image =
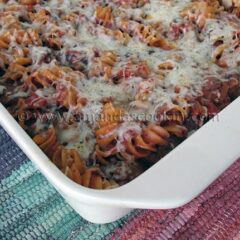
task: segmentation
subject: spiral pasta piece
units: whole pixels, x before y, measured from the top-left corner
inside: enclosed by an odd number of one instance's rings
[[[29,15],[31,21],[34,22],[41,24],[45,24],[49,21],[51,16],[50,15],[49,11],[48,11],[45,9],[41,9],[41,10],[35,13],[30,12]]]
[[[47,69],[42,71],[41,70],[34,73],[28,78],[27,83],[28,85],[32,86],[36,86],[36,87],[40,85],[40,86],[45,87],[49,87],[51,84],[59,79],[57,75],[50,70]]]
[[[54,84],[58,93],[57,96],[57,102],[68,108],[72,107],[78,109],[79,109],[86,105],[87,100],[79,91],[75,85],[78,77],[83,77],[79,72],[76,72],[69,68],[65,67],[53,66],[55,67],[41,69],[33,73],[26,81],[26,85],[35,88],[39,88],[39,86],[44,87],[48,87]]]
[[[159,126],[152,124],[151,124],[144,128],[142,133],[140,136],[140,134],[136,136],[132,139],[127,140],[126,145],[127,153],[129,153],[135,157],[136,159],[139,158],[145,157],[149,155],[149,152],[153,152],[157,151],[157,146],[167,146],[168,144],[167,137],[168,139],[169,135],[167,131],[163,128]]]
[[[24,46],[35,45],[40,46],[38,45],[42,45],[42,42],[37,31],[37,30],[29,28],[30,29],[25,30],[19,29],[14,29],[14,28],[0,35],[0,47],[3,48],[8,49],[11,43],[11,42],[15,41],[19,44],[23,45]]]
[[[117,60],[117,54],[112,51],[104,51],[101,56],[100,60],[101,60],[102,67],[104,74],[104,78],[106,79],[110,79],[112,76],[112,70]]]
[[[61,91],[59,99],[58,97],[58,102],[62,105],[68,108],[73,107],[71,108],[80,109],[86,105],[87,101],[87,99],[79,94],[79,93],[75,87],[71,86],[67,88],[62,88]]]
[[[164,128],[169,134],[174,135],[177,137],[182,138],[187,136],[187,133],[188,131],[186,127],[182,125],[180,125],[176,123],[169,123],[165,126],[164,127]]]
[[[57,94],[56,101],[64,106],[68,108],[72,107],[76,109],[79,109],[86,105],[88,99],[84,98],[77,88],[76,85],[77,78],[82,77],[82,73],[73,71],[71,68],[66,67],[54,66],[55,67],[41,69],[33,73],[26,81],[26,85],[36,88],[43,87],[56,86]]]
[[[33,137],[34,142],[46,153],[48,157],[52,158],[55,152],[59,146],[58,142],[57,141],[56,132],[54,128],[49,128],[49,129],[41,134],[39,134]]]
[[[121,44],[125,45],[129,45],[128,44],[131,39],[130,35],[126,32],[122,31],[118,29],[114,30],[110,29],[106,29],[104,30],[105,34],[106,34],[110,36],[114,39],[118,40]]]
[[[21,11],[22,9],[18,7],[8,10],[4,11],[6,12],[0,13],[0,20],[4,26],[5,24],[6,26],[5,30],[8,30],[21,29],[21,24],[17,17],[15,16],[14,15],[15,11]]]
[[[22,98],[20,98],[17,103],[17,111],[14,112],[13,115],[17,120],[20,126],[25,129],[26,125],[25,127],[25,111],[26,107],[25,100]]]
[[[73,12],[70,13],[65,16],[64,15],[62,19],[64,19],[62,20],[68,21],[72,23],[76,23],[78,19],[78,14],[77,14]]]
[[[137,34],[140,35],[141,40],[150,46],[153,47],[157,47],[161,48],[165,50],[170,50],[174,48],[174,45],[169,42],[165,39],[157,35],[157,33],[155,33],[153,28],[151,26],[147,26],[142,24],[140,24],[137,29]]]
[[[149,75],[150,77],[151,69],[146,61],[137,61],[139,62],[133,61],[132,60],[128,62],[127,63],[124,68],[119,71],[116,76],[113,77],[117,79],[118,80],[123,79],[127,79],[131,77],[140,77],[144,79],[148,79]],[[143,83],[139,85],[144,85],[144,83]],[[146,80],[145,83],[147,82]]]
[[[172,122],[177,123],[181,125],[185,122],[184,121],[188,118],[188,109],[179,105],[174,105],[174,106],[169,109],[168,109],[164,112],[166,119],[163,119],[164,121],[169,123]]]
[[[33,86],[37,84],[38,85],[40,85],[44,87],[48,87],[52,84],[56,82],[63,81],[69,82],[73,85],[75,85],[77,76],[79,74],[77,74],[70,68],[66,67],[54,66],[55,67],[48,68],[44,68],[34,72],[28,79],[27,82],[28,84]]]
[[[38,146],[43,150],[56,166],[71,179],[77,183],[89,188],[98,189],[103,189],[112,188],[118,186],[113,180],[108,180],[104,177],[102,173],[98,167],[93,167],[87,168],[85,161],[81,159],[79,153],[74,149],[67,149],[62,146],[58,144],[55,129],[51,128],[41,134],[36,135],[33,139]]]
[[[10,57],[6,52],[2,51],[0,54],[0,58],[1,64],[3,68],[7,68],[6,74],[3,77],[4,80],[10,80],[15,81],[21,79],[28,71],[28,66],[33,63],[32,62],[31,58],[28,57],[29,52],[28,48],[24,48],[20,49],[16,48],[12,48],[7,50],[11,55]]]
[[[111,27],[113,23],[114,18],[113,17],[112,12],[112,8],[108,6],[107,7],[97,6],[95,13],[96,21],[100,24],[106,27]]]
[[[112,103],[110,102],[109,102],[105,104],[103,108],[100,120],[98,123],[98,124],[101,128],[104,127],[114,126],[114,125],[119,123],[123,121],[123,117],[125,113],[123,109],[122,108],[118,108],[114,107]]]
[[[4,77],[6,79],[15,81],[22,78],[28,71],[28,67],[26,67],[32,63],[32,62],[31,58],[27,57],[18,57],[9,65],[7,73]]]
[[[166,61],[158,65],[158,68],[161,70],[173,70],[174,68],[174,66],[173,62],[169,61]]]
[[[175,44],[171,43],[166,39],[161,36],[161,27],[156,24],[156,26],[141,24],[137,22],[128,20],[129,19],[122,19],[119,24],[120,29],[123,31],[135,36],[139,38],[139,40],[143,42],[152,47],[156,47],[161,48],[165,50],[170,50],[175,48]]]
[[[124,113],[123,109],[117,108],[116,108],[111,104],[113,103],[106,103],[103,108],[102,114],[99,122],[98,123],[99,128],[97,129],[95,133],[97,137],[97,140],[96,138],[98,144],[97,148],[97,152],[106,157],[116,153],[116,149],[111,149],[112,144],[115,140],[117,136],[116,131],[118,129],[119,125],[122,121],[123,115],[124,117]],[[105,153],[101,154],[100,152],[101,152],[100,148],[104,146],[110,150]]]
[[[196,1],[191,3],[181,12],[181,16],[184,17],[185,17],[191,21],[195,22],[198,26],[198,27],[203,28],[207,19],[215,18],[216,14],[220,12],[222,9],[222,8],[218,0],[202,0],[200,1]]]
[[[138,37],[140,41],[141,41],[152,47],[157,47],[161,48],[165,50],[170,50],[175,48],[175,45],[160,35],[159,26],[155,25],[153,26],[149,25],[145,25],[129,19],[123,18],[115,24],[113,15],[111,7],[104,7],[98,6],[95,13],[96,19],[98,24],[102,25],[111,30],[104,30],[107,34],[112,36],[117,39],[121,40],[123,44],[127,44],[129,40],[131,35]],[[114,30],[111,29],[114,25]]]
[[[62,147],[58,147],[56,151],[54,153],[52,157],[52,160],[55,165],[64,173],[71,179],[80,184],[82,184],[82,174],[86,171],[86,167],[85,163],[80,157],[79,153],[74,149],[65,149]]]
[[[23,66],[27,65],[32,63],[32,62],[31,58],[28,57],[29,53],[29,49],[25,47],[21,48],[22,49],[16,48],[8,49],[8,51],[11,55],[11,57],[4,51],[0,52],[0,58],[5,66],[8,66],[13,63],[19,64]]]
[[[25,72],[26,74],[28,70],[24,65],[16,63],[17,62],[13,63],[15,62],[11,63],[6,74],[4,75],[4,79],[9,80],[16,81],[20,79],[24,76]]]
[[[132,160],[146,157],[152,152],[157,152],[157,146],[167,146],[168,142],[169,132],[162,127],[152,124],[148,125],[147,127],[142,129],[141,133],[132,133],[129,137],[127,133],[122,142],[120,141],[118,131],[118,127],[116,124],[108,127],[101,128],[96,132],[97,140],[98,146],[97,144],[96,151],[97,155],[101,158],[107,158],[118,154],[122,155],[123,158],[127,160]],[[123,147],[119,147],[120,144]]]
[[[119,185],[113,180],[107,180],[107,179],[102,177],[100,169],[98,168],[92,167],[94,168],[88,168],[84,173],[82,176],[82,185],[86,187],[97,189],[107,189],[116,187]]]
[[[222,44],[217,47],[216,48],[213,52],[212,56],[213,58],[215,63],[219,66],[223,68],[224,68],[228,67],[227,63],[221,58],[224,52],[227,48],[228,46],[226,44]]]
[[[97,139],[97,144],[96,151],[97,155],[103,158],[106,158],[117,154],[121,154],[125,157],[133,159],[142,158],[148,156],[150,152],[155,152],[157,146],[164,146],[168,145],[167,139],[169,136],[168,132],[163,128],[157,125],[151,124],[141,130],[141,132],[133,132],[129,135],[127,132],[125,137],[123,134],[123,140],[119,140],[119,128],[121,128],[121,118],[118,118],[122,115],[121,109],[115,108],[110,102],[104,106],[103,113],[104,121],[100,120],[99,124],[99,128],[95,132]],[[121,146],[120,148],[118,144],[122,144],[124,151],[121,150]]]
[[[101,116],[100,120],[98,123],[99,128],[95,132],[97,139],[96,139],[98,144],[97,149],[97,153],[98,153],[104,157],[106,157],[116,153],[114,149],[113,152],[110,146],[110,150],[105,153],[103,153],[99,148],[104,147],[109,148],[109,147],[114,141],[117,136],[116,134],[116,130],[121,122],[124,115],[124,113],[123,109],[118,108],[114,107],[112,103],[110,102],[104,105]]]

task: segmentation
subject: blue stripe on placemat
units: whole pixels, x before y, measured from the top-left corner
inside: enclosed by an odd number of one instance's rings
[[[17,147],[15,143],[0,126],[0,180],[10,175],[13,170],[17,169],[25,162],[29,161],[22,151]]]
[[[26,157],[0,126],[0,239],[6,240],[23,239],[41,239],[45,240],[58,239],[62,240],[67,239],[94,240],[103,239],[118,227],[125,223],[129,219],[139,213],[137,211],[116,222],[110,224],[100,225],[89,223],[78,215],[64,200],[48,182],[45,178]]]

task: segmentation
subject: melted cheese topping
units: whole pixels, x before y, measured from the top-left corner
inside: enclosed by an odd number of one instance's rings
[[[147,20],[151,22],[155,22],[157,21],[162,22],[167,25],[180,18],[179,14],[186,6],[188,4],[192,1],[188,0],[178,0],[168,1],[162,0],[156,1],[158,0],[152,0],[154,1],[150,1],[150,3],[146,5],[144,11],[147,15],[148,16]]]

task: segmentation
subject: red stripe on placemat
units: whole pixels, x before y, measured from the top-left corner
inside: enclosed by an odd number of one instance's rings
[[[125,223],[121,228],[117,228],[108,238],[112,240],[153,240],[157,239],[162,240],[168,239],[187,240],[240,240],[240,160],[238,160],[198,197],[188,204],[180,208],[171,210],[145,210],[141,212],[134,218]]]

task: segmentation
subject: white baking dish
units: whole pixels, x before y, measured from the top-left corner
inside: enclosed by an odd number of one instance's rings
[[[17,123],[0,103],[0,123],[25,153],[36,165],[43,174],[49,181],[75,210],[83,217],[88,220],[95,223],[105,223],[117,220],[135,208],[164,209],[175,208],[185,204],[190,201],[202,191],[236,160],[240,155],[240,98],[238,98],[218,115],[156,164],[144,173],[129,183],[116,189],[106,190],[94,190],[83,187],[75,183],[69,179],[49,161],[46,156]]]

